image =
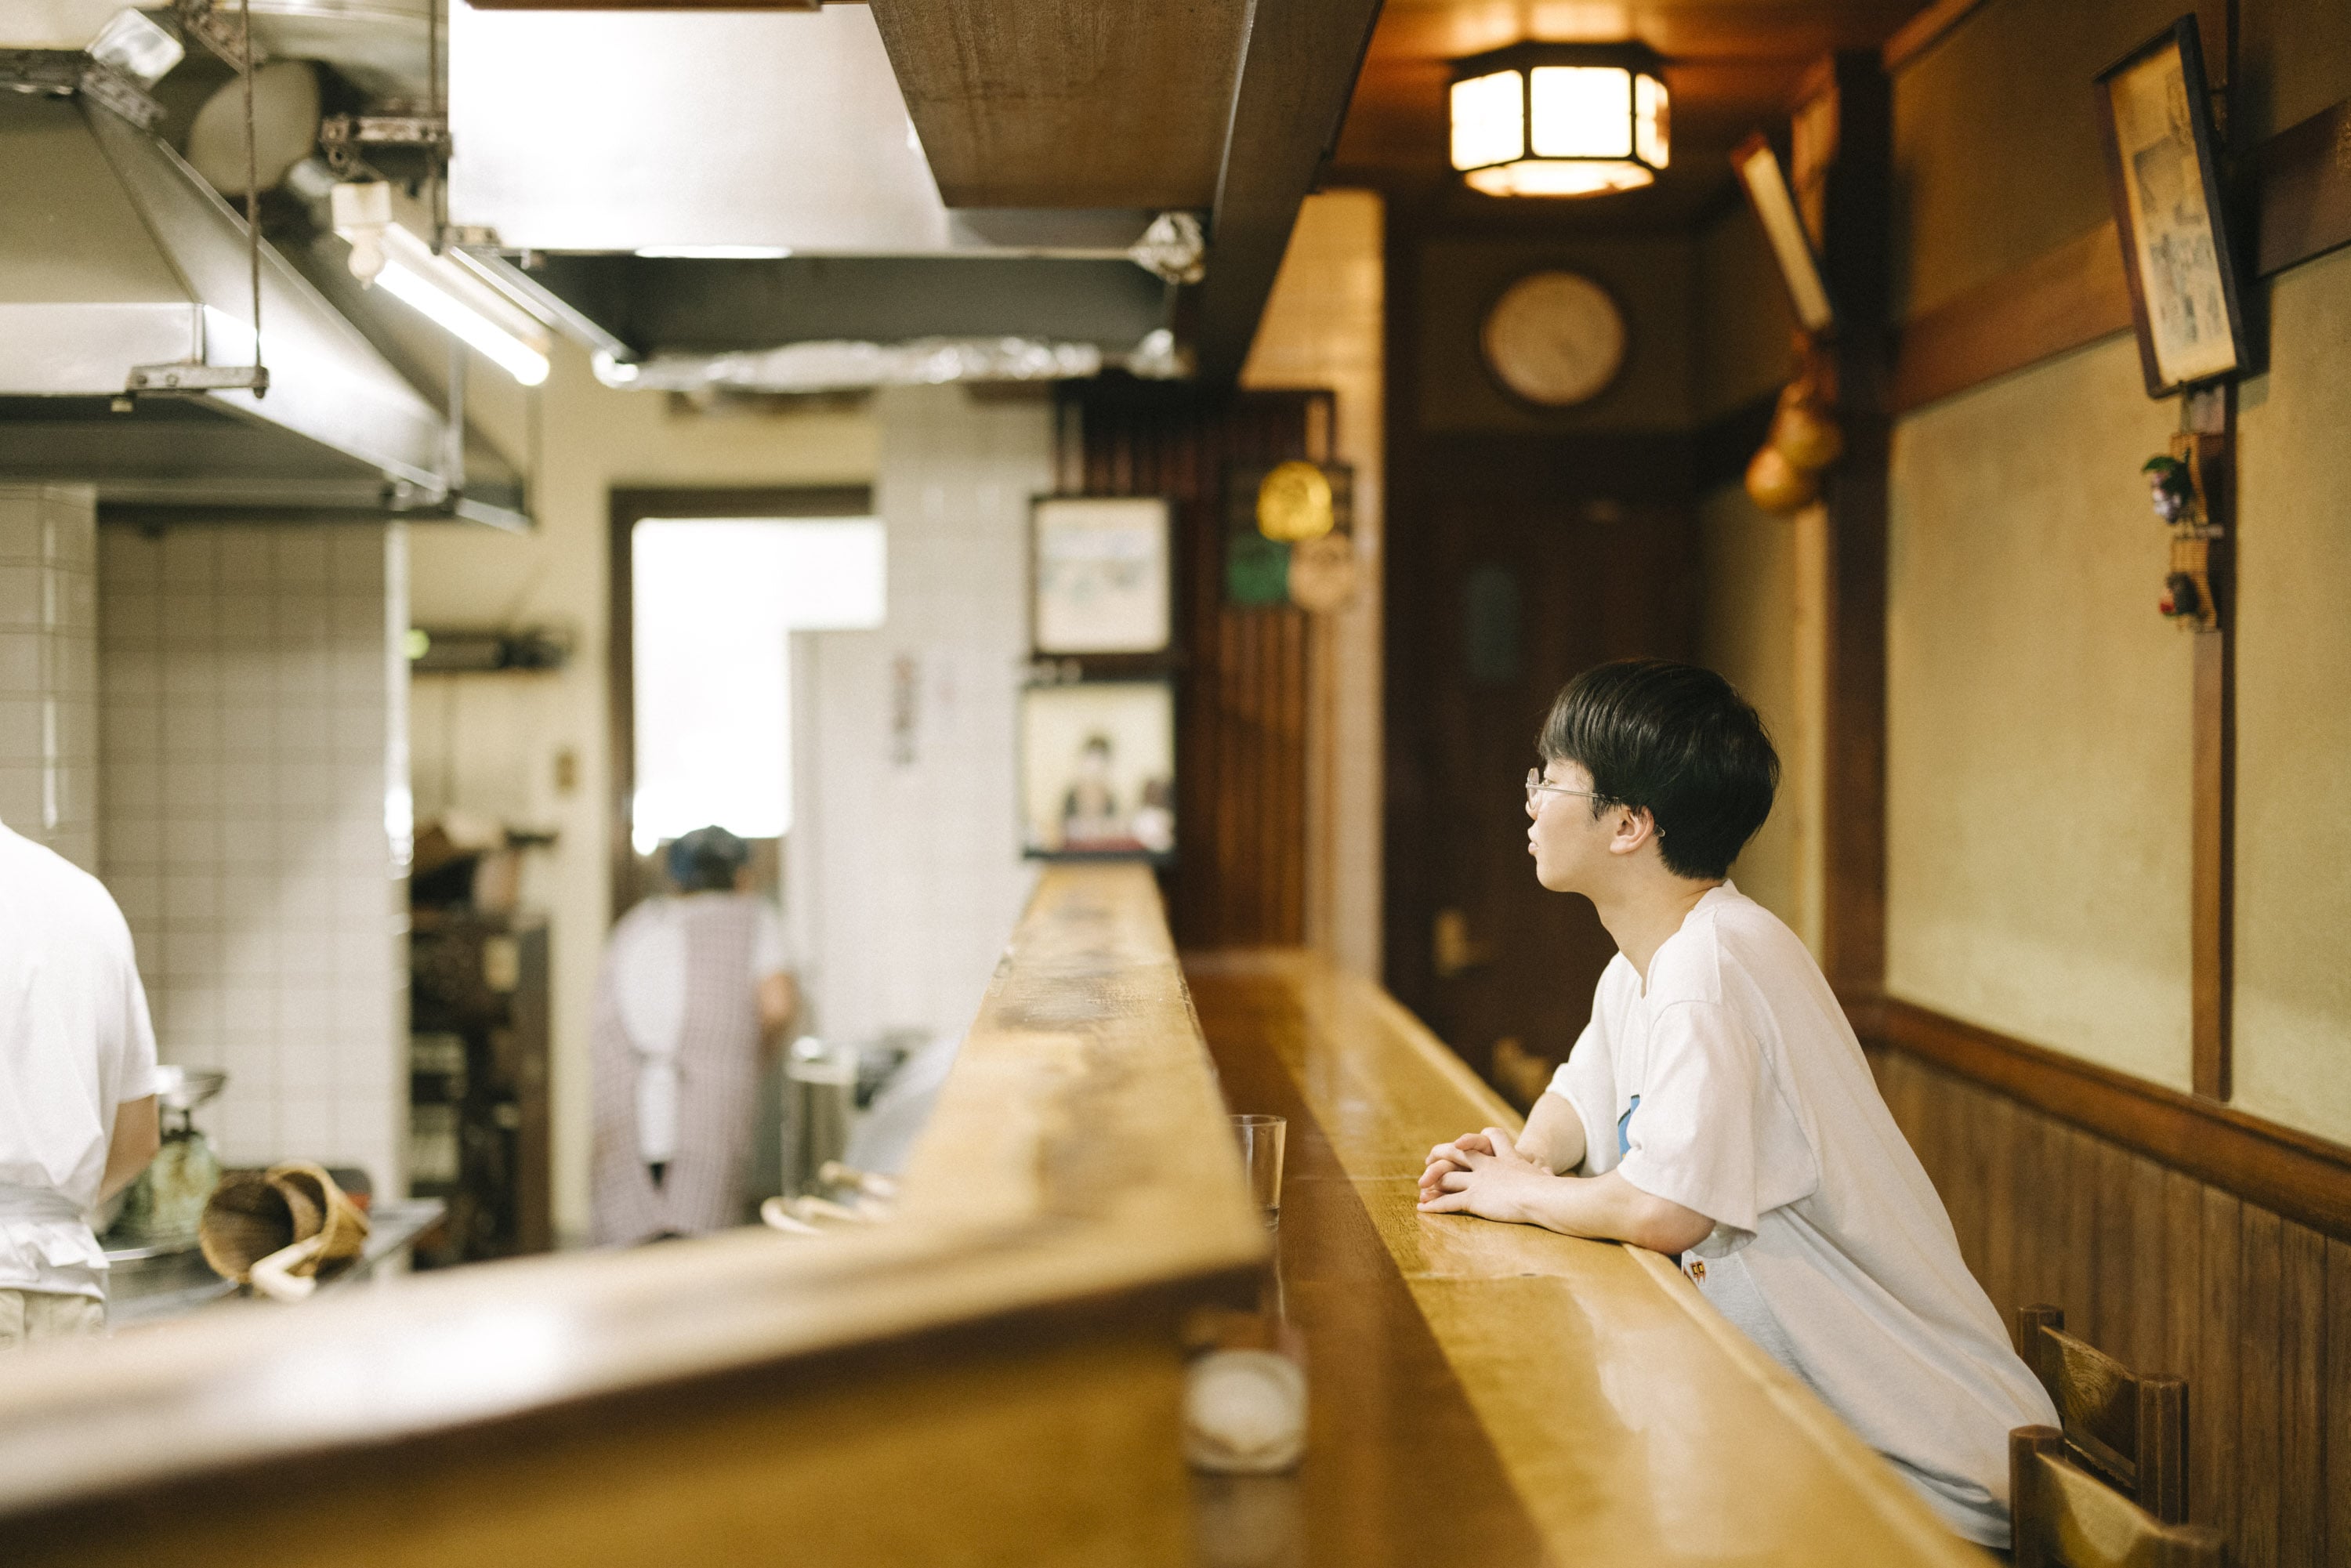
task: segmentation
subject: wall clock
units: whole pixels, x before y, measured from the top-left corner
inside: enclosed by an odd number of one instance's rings
[[[1480,346],[1487,366],[1506,389],[1524,401],[1545,407],[1564,408],[1590,401],[1610,386],[1624,363],[1628,340],[1624,316],[1611,295],[1592,278],[1568,271],[1548,270],[1529,274],[1510,285],[1489,309],[1480,326]]]

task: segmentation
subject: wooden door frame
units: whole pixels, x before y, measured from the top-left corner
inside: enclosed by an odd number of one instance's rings
[[[802,486],[613,488],[609,497],[607,699],[609,747],[608,842],[610,915],[615,921],[640,895],[632,841],[635,718],[633,704],[633,528],[644,518],[708,518],[875,517],[873,487],[865,484]]]

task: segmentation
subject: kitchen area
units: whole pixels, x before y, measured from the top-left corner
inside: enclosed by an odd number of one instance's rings
[[[2191,1471],[2161,1539],[2270,1568],[2327,1563],[2351,1489],[2351,1101],[2329,1062],[2341,999],[2225,998],[2282,953],[2269,823],[2342,821],[2276,702],[2285,613],[2221,617],[2235,478],[2322,583],[2335,484],[2309,478],[2342,410],[2351,50],[2328,0],[2240,0],[2223,28],[2121,4],[2061,22],[2028,0],[1645,0],[1575,5],[1411,0],[0,0],[0,1561],[14,1568],[726,1564],[1382,1568],[1430,1562],[1980,1566],[1910,1465],[1737,1316],[1738,1225],[1682,1240],[1441,1212],[1447,1146],[1505,1164],[1558,1108],[1621,943],[1588,889],[1545,883],[1534,825],[1621,809],[1583,757],[1528,751],[1565,679],[1640,659],[1714,671],[1771,758],[1763,815],[1699,892],[1752,902],[1836,1024],[1832,1044],[1977,1319],[2085,1341],[2193,1379]],[[2147,302],[2115,259],[2138,209],[2085,118],[2095,71],[2162,24],[2185,106],[2212,99],[2282,328],[2240,389],[2158,392]],[[67,932],[134,972],[85,1071],[47,994]],[[2080,912],[1992,824],[2021,789],[2119,892]],[[1588,1192],[1640,1148],[1639,1087],[1551,1176]],[[2246,595],[2293,589],[2283,547],[2246,551]],[[70,1294],[75,1333],[30,1326]]]

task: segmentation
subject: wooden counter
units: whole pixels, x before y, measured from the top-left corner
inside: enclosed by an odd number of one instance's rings
[[[643,1249],[481,1265],[288,1308],[238,1306],[107,1343],[49,1348],[0,1363],[0,1561],[14,1568],[314,1564],[348,1568],[788,1563],[874,1568],[1018,1564],[1022,1568],[1258,1568],[1721,1563],[1981,1568],[1891,1473],[1651,1254],[1413,1209],[1413,1184],[1428,1145],[1510,1115],[1451,1055],[1374,988],[1297,954],[1210,955],[1180,970],[1147,872],[1094,866],[1050,871],[1006,951],[889,1222],[802,1241],[756,1229]],[[1297,1475],[1268,1479],[1188,1479],[1179,1456],[1183,1325],[1196,1305],[1256,1296],[1269,1249],[1225,1124],[1226,1104],[1291,1119],[1276,1295],[1305,1339],[1312,1441]]]
[[[1670,1262],[1654,1253],[1464,1217],[1420,1215],[1414,1205],[1422,1153],[1434,1144],[1488,1124],[1517,1129],[1519,1117],[1383,991],[1302,953],[1195,955],[1186,966],[1198,1015],[1233,1109],[1284,1114],[1291,1121],[1279,1255],[1281,1293],[1307,1346],[1312,1422],[1308,1460],[1294,1479],[1203,1485],[1204,1537],[1209,1562],[1300,1562],[1349,1568],[1410,1563],[1635,1565],[1737,1562],[1826,1568],[1925,1564],[1982,1568],[1985,1556],[1949,1533],[1897,1475],[1709,1306]],[[1289,1532],[1290,1556],[1249,1558],[1229,1537],[1254,1530]]]
[[[35,1565],[580,1565],[804,1562],[842,1564],[1181,1564],[1190,1557],[1185,1474],[1180,1457],[1181,1318],[1195,1301],[1246,1291],[1267,1254],[1148,872],[1120,866],[1050,872],[1008,946],[888,1223],[798,1241],[758,1228],[640,1249],[478,1265],[293,1307],[234,1307],[113,1342],[44,1348],[0,1364],[0,1563]]]

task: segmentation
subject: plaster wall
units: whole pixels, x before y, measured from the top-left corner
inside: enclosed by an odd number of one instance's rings
[[[2166,538],[2148,517],[2135,470],[2179,426],[2179,401],[2147,399],[2126,333],[1915,413],[1897,423],[1892,475],[1889,636],[1888,986],[1898,996],[2179,1089],[2189,1084],[2190,643],[2157,616]],[[2340,499],[2351,479],[2342,432],[2351,414],[2351,256],[2338,253],[2249,287],[2248,315],[2268,370],[2241,386],[2235,1105],[2337,1141],[2351,1142],[2351,983],[2339,935],[2351,911],[2351,643],[2339,605],[2351,586]],[[1912,315],[1999,277],[2110,219],[2091,77],[2168,24],[2178,6],[2100,0],[2060,7],[1991,0],[1896,78],[1896,301]],[[2335,0],[2241,0],[2226,111],[2240,152],[2351,95],[2351,14]],[[2221,76],[2220,8],[2203,7],[2208,58]]]
[[[2149,517],[2137,467],[2177,426],[2177,406],[2144,397],[2134,342],[2123,335],[1931,406],[1896,426],[1891,464],[1887,775],[1887,986],[1898,997],[2180,1089],[2189,1082],[2190,642],[2154,612],[2167,563],[2168,536]]]
[[[1735,483],[1710,491],[1699,503],[1706,600],[1701,630],[1700,662],[1726,676],[1760,712],[1782,759],[1781,785],[1771,815],[1731,870],[1739,888],[1780,916],[1819,955],[1822,910],[1821,802],[1823,624],[1825,517],[1816,507],[1788,519],[1761,513]]]
[[[2351,249],[2283,275],[2271,292],[2273,360],[2269,372],[2242,385],[2240,401],[2241,578],[2237,637],[2238,679],[2234,1103],[2242,1109],[2347,1144],[2351,1137]]]

